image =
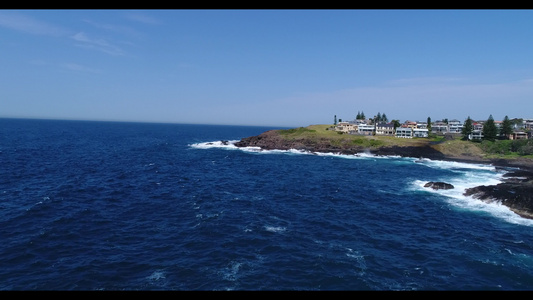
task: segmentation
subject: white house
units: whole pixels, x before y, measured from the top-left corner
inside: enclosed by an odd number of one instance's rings
[[[528,134],[526,132],[522,131],[514,131],[510,136],[509,138],[512,140],[528,139]]]
[[[427,128],[428,124],[427,126],[427,122],[417,122],[416,124],[416,128],[422,129]]]
[[[376,135],[394,135],[394,124],[390,123],[378,123],[376,127]]]
[[[415,137],[428,137],[428,129],[426,128],[414,128],[412,131],[412,136]]]
[[[439,121],[435,122],[434,122],[431,127],[432,132],[437,133],[446,133],[448,130],[448,126],[446,123]]]
[[[398,127],[396,130],[396,137],[403,138],[412,138],[413,136],[413,128],[409,127]]]
[[[358,131],[356,131],[360,134],[367,135],[372,135],[374,131],[375,127],[374,125],[362,124],[361,123],[358,127]]]
[[[453,133],[461,133],[463,125],[459,120],[454,119],[449,121],[448,122],[448,132]]]
[[[339,122],[335,127],[335,131],[339,132],[348,133],[353,133],[357,131],[358,130],[357,125],[349,122]]]
[[[470,134],[468,138],[471,140],[475,139],[476,140],[482,139],[484,136],[482,130],[476,129],[474,129],[471,134]]]
[[[533,119],[523,119],[523,128],[527,130],[533,130]]]
[[[479,140],[483,138],[483,124],[480,122],[474,122],[472,125],[472,133],[467,137],[471,140]]]

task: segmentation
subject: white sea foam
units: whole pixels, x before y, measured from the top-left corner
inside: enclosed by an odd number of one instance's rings
[[[331,156],[353,159],[372,159],[379,158],[383,159],[398,158],[401,156],[379,156],[368,153],[370,152],[361,153],[350,155],[331,152],[327,153],[319,152],[314,152],[302,150],[295,149],[281,150],[276,149],[268,150],[262,149],[259,147],[254,147],[250,146],[246,147],[238,147],[234,145],[239,140],[230,140],[228,141],[218,141],[208,142],[194,143],[189,145],[190,147],[198,149],[205,149],[220,148],[230,150],[240,150],[246,152],[250,152],[268,154],[293,154],[308,155]]]
[[[412,189],[415,190],[438,194],[443,196],[447,203],[458,209],[462,209],[472,211],[484,212],[511,223],[533,226],[533,220],[523,218],[513,212],[506,206],[497,201],[487,203],[469,196],[463,195],[466,189],[484,185],[496,185],[502,182],[505,171],[498,170],[493,166],[489,164],[477,164],[443,161],[424,159],[422,163],[429,167],[449,170],[457,174],[457,176],[448,176],[439,180],[453,185],[454,189],[444,190],[435,190],[424,187],[427,181],[419,180],[415,180],[412,184]]]
[[[287,229],[285,227],[279,226],[270,226],[266,225],[268,226],[264,226],[264,229],[267,231],[277,233],[283,232]]]
[[[242,262],[232,261],[227,267],[223,269],[222,274],[224,279],[227,280],[232,281],[236,281],[240,270],[243,265],[243,263]]]
[[[423,159],[416,160],[416,162],[426,166],[435,168],[456,170],[461,169],[474,169],[494,171],[496,169],[493,165],[487,164],[466,163],[462,162],[451,161],[433,160],[425,158],[421,158]]]
[[[239,148],[235,146],[235,143],[239,141],[235,140],[232,140],[230,141],[223,141],[205,142],[190,144],[189,146],[193,148],[200,149],[223,148],[226,149],[239,149]]]
[[[154,272],[146,278],[150,280],[151,281],[156,281],[161,279],[165,279],[166,277],[164,272],[162,271],[154,271]]]

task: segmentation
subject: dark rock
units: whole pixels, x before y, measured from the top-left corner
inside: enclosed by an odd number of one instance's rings
[[[509,173],[516,175],[524,175],[520,178],[513,177],[508,174],[507,175],[503,182],[496,185],[486,186],[480,186],[466,189],[464,193],[465,196],[471,196],[476,199],[489,203],[493,202],[497,202],[508,207],[514,212],[525,218],[533,219],[533,178],[531,173],[522,172]]]
[[[448,183],[442,182],[429,182],[425,184],[424,187],[429,187],[435,189],[433,190],[437,190],[444,189],[444,190],[453,189],[454,187],[453,185]]]

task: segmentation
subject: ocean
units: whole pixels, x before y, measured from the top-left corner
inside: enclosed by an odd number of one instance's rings
[[[295,151],[262,151],[256,148],[237,148],[232,144],[242,138],[259,134],[276,127],[19,119],[0,119],[0,291],[68,290],[75,291],[358,291],[533,290],[533,220],[524,219],[497,203],[486,203],[462,195],[465,188],[498,183],[506,171],[492,166],[389,156],[324,154]],[[453,184],[455,189],[435,191],[424,187],[427,181],[441,181]]]

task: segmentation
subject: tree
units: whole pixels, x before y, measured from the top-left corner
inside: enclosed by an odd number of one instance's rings
[[[462,134],[462,139],[464,140],[468,140],[473,131],[473,122],[469,115],[468,117],[464,123],[464,125],[461,132]]]
[[[361,119],[364,120],[366,119],[364,112],[361,112]]]
[[[376,123],[380,122],[382,117],[380,112],[379,111],[376,118],[375,116],[376,122]]]
[[[335,114],[334,119],[334,125],[337,125],[337,117]]]
[[[396,129],[397,128],[401,126],[401,124],[399,120],[398,120],[391,120],[391,124],[392,123],[394,127],[394,132]]]
[[[507,115],[504,119],[502,122],[502,125],[500,130],[500,134],[504,136],[508,140],[513,131],[511,122]]]
[[[361,119],[361,115],[359,111],[358,112],[356,116],[356,120],[357,120]]]
[[[431,124],[431,119],[429,116],[427,119],[427,125],[428,133],[431,133],[431,127],[432,129]]]
[[[513,118],[511,121],[510,119],[512,127],[515,128],[520,125],[523,124],[523,119],[521,118]]]
[[[382,121],[384,122],[388,122],[388,119],[385,113],[383,113],[382,116]]]
[[[490,115],[488,119],[483,126],[483,133],[484,139],[491,141],[495,141],[497,134],[497,129],[492,115]]]

